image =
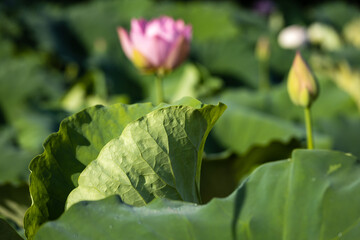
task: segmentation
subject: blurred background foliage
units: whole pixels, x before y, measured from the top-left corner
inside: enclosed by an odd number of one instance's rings
[[[261,163],[288,158],[294,148],[304,147],[305,139],[302,109],[292,105],[287,94],[285,80],[296,50],[283,48],[278,40],[279,34],[285,27],[295,24],[302,26],[307,32],[306,42],[299,47],[318,78],[321,90],[320,97],[313,107],[313,120],[316,133],[316,147],[340,150],[360,157],[360,6],[350,1],[273,1],[162,1],[140,0],[103,1],[97,0],[28,1],[22,0],[2,0],[0,4],[0,217],[5,218],[17,229],[21,231],[22,215],[31,202],[27,194],[28,174],[28,165],[31,159],[42,151],[42,144],[49,134],[56,131],[62,119],[88,106],[100,104],[147,102],[155,100],[152,76],[141,75],[126,58],[119,43],[116,28],[122,26],[128,29],[131,18],[150,18],[165,15],[183,19],[193,26],[193,40],[188,61],[165,78],[165,100],[172,102],[184,96],[189,95],[208,103],[224,102],[229,107],[210,135],[205,148],[202,191],[204,200],[228,195],[249,172]],[[267,51],[268,59],[263,60],[256,50],[260,38],[265,38],[268,43]],[[264,78],[270,80],[270,87],[265,87],[261,84]]]

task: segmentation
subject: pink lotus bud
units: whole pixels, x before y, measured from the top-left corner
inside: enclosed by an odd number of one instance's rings
[[[191,37],[192,37],[192,27],[189,25],[185,25],[184,20],[175,20],[166,16],[164,16],[159,18],[148,21],[141,19],[132,19],[131,24],[131,30],[129,35],[122,27],[118,27],[118,33],[123,50],[126,56],[133,62],[135,66],[146,72],[164,72],[172,70],[183,62],[189,53]]]

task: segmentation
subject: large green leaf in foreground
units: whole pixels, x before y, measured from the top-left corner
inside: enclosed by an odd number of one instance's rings
[[[27,236],[30,240],[38,228],[44,222],[58,218],[64,210],[66,199],[71,190],[77,186],[77,178],[86,165],[96,158],[103,146],[112,139],[119,136],[127,124],[151,111],[153,107],[152,104],[143,104],[127,105],[118,104],[107,107],[97,106],[86,109],[62,121],[59,131],[49,136],[44,145],[44,152],[32,160],[30,164],[30,169],[32,172],[30,176],[30,192],[33,201],[32,205],[28,210],[24,219],[24,223]]]
[[[103,200],[92,202],[85,201],[71,207],[59,220],[45,224],[36,236],[36,240],[49,239],[109,239],[214,239],[250,239],[254,240],[281,239],[301,240],[306,239],[344,239],[352,240],[360,238],[360,168],[359,163],[353,156],[338,152],[322,150],[295,150],[291,159],[266,164],[256,169],[234,193],[225,199],[214,199],[206,205],[201,206],[191,203],[159,199],[144,207],[135,207],[124,204],[116,195]]]
[[[200,203],[199,185],[202,154],[206,138],[211,129],[226,107],[222,103],[217,106],[206,105],[198,109],[188,106],[172,106],[156,110],[139,119],[127,125],[120,137],[112,140],[103,148],[96,160],[89,164],[79,177],[79,186],[70,193],[67,202],[67,207],[82,200],[97,200],[116,193],[128,204],[139,206],[144,205],[155,198],[167,198]]]
[[[103,146],[115,138],[119,138],[124,128],[131,122],[145,115],[154,109],[151,104],[144,104],[124,105],[118,104],[107,107],[92,107],[72,116],[61,123],[59,132],[52,135],[47,139],[44,145],[45,151],[31,162],[30,167],[32,172],[30,176],[30,192],[33,199],[33,204],[26,214],[25,219],[25,228],[27,237],[31,239],[40,225],[46,221],[58,218],[64,210],[66,198],[73,189],[78,186],[78,176],[90,162],[96,159]],[[179,112],[173,113],[173,117],[180,117],[170,119],[166,122],[160,122],[158,128],[161,128],[162,124],[168,124],[168,128],[154,130],[152,137],[160,141],[158,145],[166,151],[166,144],[175,144],[170,138],[173,134],[177,135],[177,152],[169,152],[178,159],[182,153],[179,148],[188,135],[189,139],[201,145],[198,150],[203,148],[204,140],[204,134],[200,131],[205,128],[209,130],[225,108],[224,104],[217,107],[205,106],[195,99],[191,98],[184,98],[173,104],[175,106],[184,105],[194,108],[198,108],[199,112],[193,110],[194,117],[203,114],[203,118],[199,118],[190,125],[183,126],[185,129],[177,129],[177,121],[183,121],[187,119],[184,123],[189,124],[188,117],[189,112]],[[149,149],[155,145],[147,146],[148,142],[145,143],[145,139],[140,139],[139,146],[142,155],[156,149]],[[180,171],[174,174],[175,178],[183,176],[182,171],[187,170],[190,166],[179,166],[179,161],[173,170]],[[183,182],[179,182],[175,185],[182,191],[192,191],[187,189],[188,185],[180,186]],[[157,111],[170,108],[165,103],[156,107]],[[219,115],[210,116],[213,109],[217,109]],[[147,122],[145,121],[143,127],[143,134],[146,134]],[[162,137],[157,139],[157,130],[162,131]],[[169,142],[165,142],[168,135],[164,135],[164,130],[168,131]],[[108,145],[117,148],[124,150],[123,146]],[[163,167],[161,163],[156,162],[156,167]],[[132,145],[132,150],[136,151],[138,146]],[[118,149],[111,149],[110,153],[118,152]],[[146,178],[138,177],[138,181],[142,182]],[[196,172],[196,166],[200,166],[196,161],[196,165],[192,170]],[[202,151],[199,151],[197,156],[199,160]],[[134,139],[138,137],[138,132],[134,133]],[[160,154],[162,161],[164,161],[164,155]],[[139,173],[139,169],[134,169],[135,173]],[[188,196],[183,195],[185,199],[190,200]],[[106,155],[106,148],[102,156]],[[169,113],[164,111],[165,116]],[[150,161],[155,164],[154,159]],[[200,175],[199,171],[195,177]],[[128,154],[135,154],[134,151]],[[131,130],[128,134],[132,135]],[[205,123],[209,125],[200,125]],[[173,146],[170,146],[173,151]]]

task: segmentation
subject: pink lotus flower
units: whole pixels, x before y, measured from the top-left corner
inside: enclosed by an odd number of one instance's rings
[[[192,35],[192,27],[189,25],[185,25],[183,20],[175,20],[166,16],[164,16],[159,18],[148,21],[141,19],[132,19],[130,35],[121,27],[118,28],[118,33],[123,50],[126,56],[139,68],[147,72],[157,72],[157,73],[169,71],[173,69],[182,63],[188,55],[190,47],[190,43]]]

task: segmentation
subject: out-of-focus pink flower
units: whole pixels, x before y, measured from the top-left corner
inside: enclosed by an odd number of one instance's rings
[[[130,33],[128,34],[124,28],[120,27],[117,29],[121,44],[126,56],[139,68],[147,72],[164,72],[172,70],[183,62],[187,56],[189,52],[192,35],[192,29],[191,25],[185,25],[184,20],[175,20],[166,16],[165,16],[147,21],[143,19],[132,19]]]

